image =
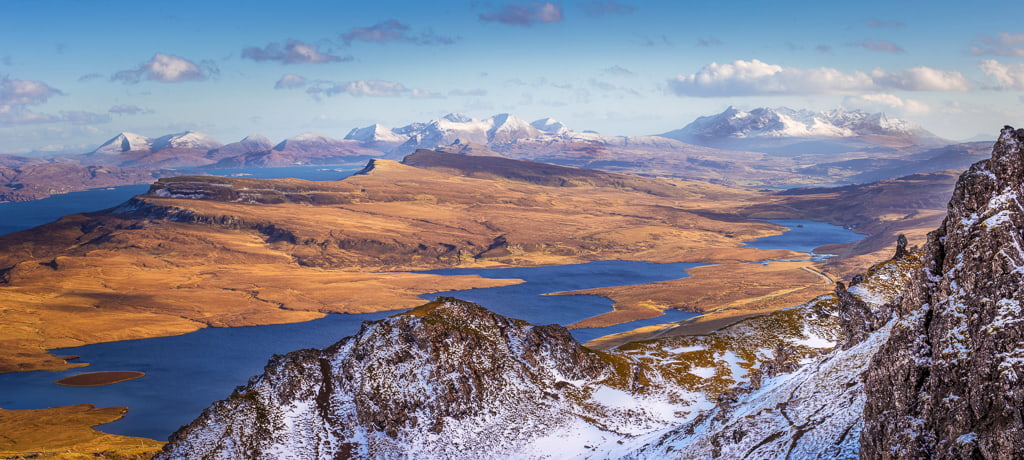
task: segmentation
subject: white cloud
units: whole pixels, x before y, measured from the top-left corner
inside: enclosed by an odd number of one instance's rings
[[[46,102],[50,97],[64,93],[40,81],[24,80],[14,80],[4,77],[0,81],[0,124],[33,124],[60,121],[60,117],[52,115],[33,112],[28,107]]]
[[[12,80],[5,77],[0,82],[0,105],[33,105],[42,103],[49,99],[51,96],[64,94],[60,91],[40,81],[22,80]]]
[[[406,96],[412,98],[444,98],[441,94],[422,89],[407,87],[399,82],[376,79],[369,80],[359,80],[335,83],[327,82],[316,82],[305,91],[316,99],[322,96],[333,96],[339,94],[348,94],[355,97],[401,97]]]
[[[677,76],[669,81],[669,87],[676,95],[703,97],[757,95],[808,94],[822,94],[851,92],[865,89],[871,86],[871,77],[861,72],[847,74],[832,68],[803,69],[769,64],[755,59],[750,61],[737,60],[732,63],[721,64],[713,62],[694,74]]]
[[[563,12],[560,6],[551,2],[544,2],[532,1],[527,3],[519,2],[506,4],[495,10],[478,15],[480,20],[488,22],[497,22],[508,25],[527,27],[540,23],[553,23],[563,21]]]
[[[877,40],[868,39],[858,42],[848,44],[851,46],[861,47],[871,51],[887,52],[897,54],[906,52],[903,48],[895,43],[884,40]]]
[[[994,60],[989,59],[981,62],[979,66],[983,73],[995,80],[997,84],[993,89],[1024,89],[1024,64],[1018,64],[1006,65]]]
[[[984,55],[1018,57],[1024,57],[1024,33],[1019,33],[999,32],[996,37],[980,36],[976,39],[975,43],[970,46],[970,52],[974,55],[979,56]]]
[[[127,84],[137,83],[143,79],[166,83],[171,83],[191,81],[200,81],[208,79],[211,75],[218,72],[216,66],[210,62],[204,62],[200,65],[186,59],[177,56],[160,53],[156,53],[152,59],[139,65],[136,69],[124,70],[115,73],[111,79],[115,81],[119,80]]]
[[[355,41],[378,43],[401,42],[419,45],[447,45],[454,44],[459,38],[439,35],[428,29],[418,35],[412,34],[409,26],[396,20],[392,19],[367,27],[354,27],[339,37],[348,45]]]
[[[932,91],[967,91],[970,83],[959,72],[933,69],[926,67],[917,67],[892,73],[877,69],[870,72],[844,72],[834,68],[824,67],[807,69],[769,64],[755,59],[750,61],[739,60],[724,64],[713,62],[695,73],[688,75],[679,75],[667,81],[669,89],[678,96],[719,97],[761,95],[804,95],[827,94],[852,94],[883,90]]]
[[[893,110],[902,114],[921,115],[931,112],[931,107],[927,104],[913,99],[905,98],[901,98],[895,95],[886,93],[871,93],[854,96],[849,96],[845,98],[843,104],[847,106],[866,110],[874,112],[879,111]]]
[[[872,70],[871,75],[878,87],[890,89],[913,91],[967,91],[971,87],[968,81],[959,71],[949,71],[920,66],[890,73],[879,69]]]
[[[350,56],[341,57],[320,51],[318,46],[309,44],[296,40],[289,40],[283,44],[274,41],[262,48],[254,46],[244,48],[242,52],[242,58],[249,59],[259,62],[266,61],[276,61],[286,64],[348,62],[354,59]]]

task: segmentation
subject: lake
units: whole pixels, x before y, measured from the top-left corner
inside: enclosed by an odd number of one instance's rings
[[[105,432],[164,440],[178,427],[191,421],[213,402],[224,398],[254,375],[261,373],[270,356],[304,348],[322,348],[357,332],[362,321],[380,319],[395,312],[360,315],[331,315],[306,323],[235,328],[210,328],[179,336],[99,344],[53,351],[58,355],[78,355],[91,366],[60,372],[37,372],[0,374],[0,407],[7,409],[26,409],[87,403],[100,407],[125,406],[131,407],[124,419],[100,427]],[[433,294],[423,298],[448,295],[476,302],[496,312],[538,324],[568,324],[611,310],[612,301],[598,296],[542,296],[547,293],[620,285],[641,284],[686,277],[684,270],[701,265],[692,263],[655,264],[623,261],[600,261],[581,264],[527,268],[434,270],[428,273],[449,274],[476,274],[489,278],[517,278],[527,281],[520,285]],[[806,252],[825,244],[854,241],[862,237],[839,227],[813,221],[771,221],[792,228],[781,235],[752,241],[747,246],[765,249],[789,249]],[[96,192],[111,192],[108,202],[91,202],[87,191],[56,196],[58,204],[41,200],[28,203],[63,214],[109,208],[145,190],[147,186],[133,186],[137,189],[118,188]],[[56,385],[52,382],[74,374],[101,371],[145,371],[145,377],[108,386],[74,387]],[[572,334],[582,342],[638,327],[686,319],[696,314],[670,310],[662,317],[603,328],[572,330]],[[319,180],[335,180],[360,169],[352,168]],[[323,174],[322,168],[306,168],[311,175]],[[9,206],[27,203],[0,204],[0,214]],[[67,209],[76,203],[83,207],[62,211],[55,209]]]

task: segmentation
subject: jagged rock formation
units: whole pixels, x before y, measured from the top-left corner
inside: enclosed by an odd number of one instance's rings
[[[923,252],[924,267],[904,289],[902,300],[890,306],[899,319],[887,342],[875,356],[867,373],[866,429],[862,438],[862,454],[868,458],[1018,458],[1024,448],[1024,422],[1020,408],[1024,405],[1024,326],[1020,304],[1024,294],[1024,243],[1020,229],[1024,228],[1024,183],[1024,130],[1003,129],[991,159],[977,163],[960,178],[950,203],[948,216],[938,230],[931,234]]]
[[[549,448],[525,442],[545,438],[553,428],[598,422],[594,418],[603,417],[599,402],[592,399],[593,384],[616,374],[611,362],[580,346],[561,325],[537,326],[499,316],[473,304],[444,298],[405,314],[365,325],[359,333],[324,350],[304,350],[273,358],[263,374],[204,412],[197,420],[174,435],[160,458],[299,458],[398,457],[468,458],[482,452],[526,452]]]

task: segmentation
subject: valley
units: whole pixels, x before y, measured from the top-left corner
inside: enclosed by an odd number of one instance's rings
[[[801,303],[832,290],[829,261],[751,263],[807,258],[801,251],[745,249],[743,242],[780,233],[784,228],[751,218],[822,218],[822,203],[850,189],[771,193],[676,179],[656,179],[494,157],[473,157],[420,150],[403,163],[373,159],[362,172],[340,181],[273,180],[197,176],[159,180],[150,191],[108,211],[69,216],[42,227],[0,237],[4,281],[0,293],[9,303],[3,314],[5,354],[1,358],[5,372],[70,369],[84,364],[49,354],[46,350],[103,342],[182,334],[208,327],[228,327],[308,321],[328,313],[360,313],[410,308],[422,303],[419,295],[519,283],[517,279],[490,279],[464,275],[431,275],[415,271],[448,267],[489,267],[558,265],[613,259],[662,263],[699,262],[715,265],[690,270],[692,277],[649,284],[577,292],[605,296],[614,301],[614,311],[579,320],[573,327],[607,326],[645,318],[655,321],[669,307],[708,314],[697,320],[643,328],[596,341],[591,345],[603,347],[662,334],[703,334],[748,317]],[[886,216],[929,206],[933,202],[914,202],[880,215],[866,202],[863,213],[844,217],[853,225],[884,221]],[[876,187],[905,187],[904,193],[941,193],[941,181],[898,181]],[[844,248],[845,256],[873,260],[874,246]],[[736,287],[722,292],[722,284]]]

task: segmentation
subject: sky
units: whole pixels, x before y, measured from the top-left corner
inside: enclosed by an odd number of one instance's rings
[[[553,116],[577,131],[591,130],[610,135],[651,135],[678,129],[700,116],[715,114],[727,108],[785,107],[818,110],[841,108],[882,112],[920,124],[941,137],[958,140],[983,136],[994,139],[1003,124],[1024,125],[1024,27],[1006,2],[889,0],[848,2],[735,0],[728,2],[610,0],[592,1],[235,1],[5,0],[0,5],[0,153],[29,154],[88,151],[122,131],[153,137],[190,130],[204,132],[227,144],[257,132],[277,141],[309,131],[342,139],[351,129],[377,123],[392,127],[432,120],[456,111],[479,119],[507,112],[529,121]]]

